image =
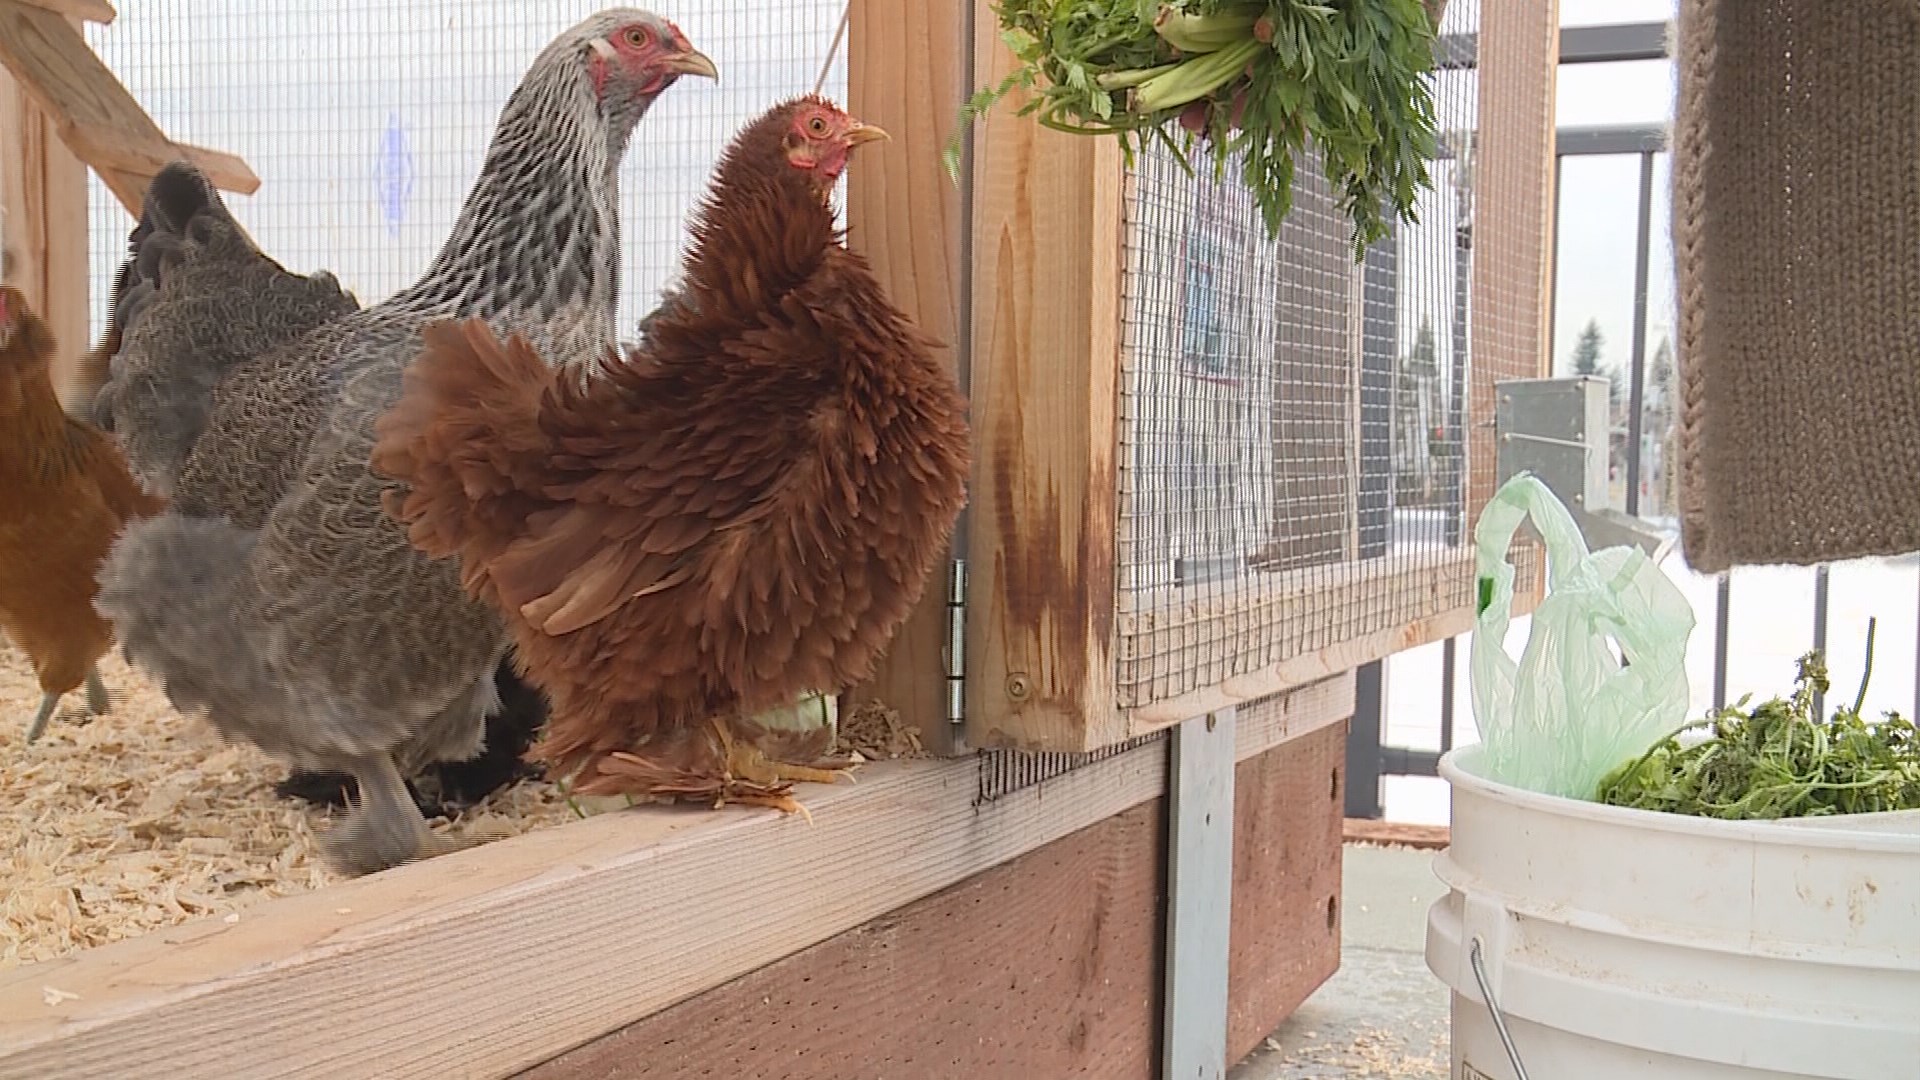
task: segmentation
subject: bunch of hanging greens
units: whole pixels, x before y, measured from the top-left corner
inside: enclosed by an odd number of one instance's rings
[[[994,5],[1003,39],[1022,65],[999,84],[977,92],[962,108],[962,128],[1017,88],[1034,91],[1019,113],[1062,132],[1119,135],[1128,155],[1156,140],[1174,150],[1184,166],[1195,138],[1204,135],[1213,152],[1216,177],[1235,154],[1271,236],[1291,209],[1295,160],[1311,140],[1354,228],[1355,257],[1388,234],[1388,211],[1411,223],[1418,190],[1430,186],[1427,164],[1436,151],[1435,118],[1427,75],[1433,66],[1434,20],[1420,0],[999,0]],[[958,136],[946,153],[948,170],[958,177]]]
[[[1801,658],[1795,691],[1789,699],[1773,699],[1747,711],[1745,698],[1668,738],[1601,781],[1597,801],[1612,805],[1722,819],[1772,819],[1920,809],[1920,738],[1913,723],[1892,712],[1872,723],[1861,717],[1866,678],[1852,707],[1841,706],[1825,721],[1814,715],[1814,697],[1830,688],[1827,671],[1817,651]],[[1703,730],[1707,737],[1686,746],[1680,736]],[[1870,676],[1872,631],[1870,627],[1868,669]]]

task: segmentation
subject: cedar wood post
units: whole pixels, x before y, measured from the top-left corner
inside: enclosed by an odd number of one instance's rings
[[[998,79],[1012,65],[985,0],[941,0],[903,7],[878,0],[851,0],[849,109],[894,135],[849,175],[850,243],[868,255],[896,302],[945,343],[969,382],[976,461],[964,529],[968,556],[966,735],[969,746],[1075,750],[1117,742],[1126,732],[1113,707],[1111,644],[1114,624],[1115,427],[1119,326],[1122,158],[1113,140],[1047,132],[1008,101],[974,126],[971,201],[946,176],[939,157],[971,89]],[[938,573],[871,684],[859,692],[895,706],[935,752],[953,750],[945,704],[946,575]]]
[[[969,533],[966,731],[971,746],[1071,752],[1107,746],[1128,736],[1115,706],[1113,647],[1116,607],[1116,456],[1124,181],[1120,148],[1114,138],[1061,134],[1015,114],[1020,101],[1009,98],[975,126],[972,219],[972,401],[976,456]],[[975,86],[995,83],[1014,66],[987,2],[979,0],[975,12]]]
[[[893,301],[945,347],[939,355],[965,375],[965,232],[963,194],[941,165],[941,152],[956,125],[959,106],[971,89],[972,72],[968,67],[969,0],[935,0],[903,5],[894,0],[850,0],[848,22],[849,112],[888,131],[892,140],[863,148],[857,167],[849,171],[847,201],[850,246],[865,255]],[[929,580],[920,604],[895,638],[872,681],[849,695],[853,700],[873,698],[898,710],[904,723],[919,731],[926,749],[940,755],[956,750],[945,698],[948,570],[943,565]]]
[[[87,168],[59,138],[55,122],[8,72],[0,68],[0,205],[5,207],[4,242],[12,257],[8,283],[22,289],[28,303],[49,326],[59,346],[52,373],[56,389],[64,388],[75,360],[89,348],[88,199]]]

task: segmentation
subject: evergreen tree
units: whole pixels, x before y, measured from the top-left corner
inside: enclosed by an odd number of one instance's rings
[[[1590,319],[1579,335],[1573,350],[1572,357],[1574,372],[1579,375],[1598,376],[1608,379],[1609,388],[1609,403],[1617,414],[1621,406],[1621,388],[1611,369],[1603,366],[1601,362],[1602,351],[1605,340],[1596,318]]]
[[[1676,409],[1676,370],[1672,343],[1669,337],[1663,336],[1656,348],[1649,366],[1648,381],[1652,406],[1660,409],[1668,416]]]
[[[1579,335],[1572,353],[1572,362],[1575,373],[1581,375],[1603,375],[1600,363],[1604,338],[1596,319],[1590,319]]]

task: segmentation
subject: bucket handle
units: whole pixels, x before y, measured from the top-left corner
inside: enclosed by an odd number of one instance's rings
[[[1504,1013],[1498,1003],[1485,968],[1482,952],[1482,939],[1476,935],[1471,941],[1469,957],[1471,966],[1483,998],[1518,1080],[1529,1080],[1528,1074],[1507,1026]]]

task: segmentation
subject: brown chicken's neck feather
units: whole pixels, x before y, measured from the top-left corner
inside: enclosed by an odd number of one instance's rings
[[[690,290],[697,296],[737,287],[740,267],[745,264],[758,271],[752,282],[769,295],[755,299],[771,300],[805,279],[839,238],[831,210],[809,177],[785,163],[767,164],[749,158],[721,171],[692,228],[695,240],[686,271]]]
[[[618,383],[657,368],[714,363],[715,334],[726,336],[781,302],[813,275],[834,251],[844,252],[830,207],[809,178],[754,142],[752,128],[726,152],[708,191],[694,211],[688,228],[690,240],[679,294],[648,319],[647,342],[632,357],[610,357],[606,368]]]
[[[730,143],[718,164],[708,192],[695,211],[690,229],[693,240],[686,271],[688,290],[695,295],[729,291],[743,265],[758,270],[754,284],[765,290],[790,288],[811,273],[824,253],[841,239],[826,194],[808,172],[788,162],[785,144],[793,103],[767,111]]]

